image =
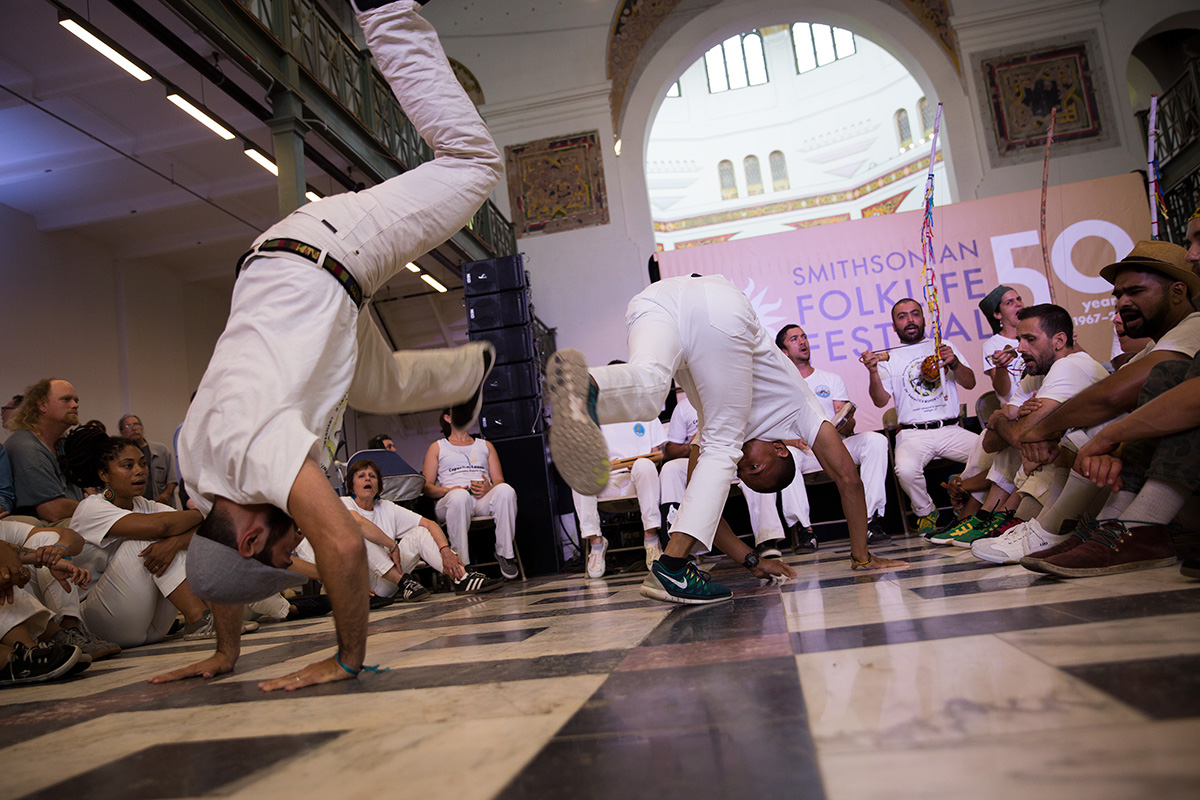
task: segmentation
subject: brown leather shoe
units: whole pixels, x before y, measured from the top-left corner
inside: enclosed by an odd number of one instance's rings
[[[1087,541],[1063,553],[1042,560],[1043,572],[1064,577],[1092,577],[1175,565],[1176,557],[1168,527],[1160,524],[1130,528],[1127,523],[1116,520],[1110,520],[1092,530]]]
[[[1089,537],[1090,532],[1099,527],[1100,523],[1092,521],[1080,525],[1075,530],[1071,531],[1071,536],[1067,539],[1054,546],[1031,554],[1020,559],[1020,565],[1032,571],[1042,573],[1048,572],[1043,565],[1044,560],[1069,551],[1084,543]]]

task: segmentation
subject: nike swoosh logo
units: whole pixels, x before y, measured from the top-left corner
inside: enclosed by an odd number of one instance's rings
[[[682,590],[687,588],[688,584],[686,580],[679,580],[675,579],[668,575],[663,574],[661,576],[671,583],[677,587]]]

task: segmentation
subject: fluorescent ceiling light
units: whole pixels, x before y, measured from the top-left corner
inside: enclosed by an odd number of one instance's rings
[[[431,276],[428,274],[422,274],[421,279],[440,293],[444,293],[447,292],[447,288]]]
[[[312,191],[306,191],[305,197],[311,202],[315,202],[319,201],[323,199],[323,197]]]
[[[168,94],[167,99],[209,129],[225,140],[230,140],[234,139],[234,134],[221,125],[187,100],[178,94]]]
[[[61,19],[59,24],[137,79],[142,82],[150,80],[151,76],[137,65],[71,18]]]
[[[405,266],[411,272],[416,273],[420,273],[421,271],[420,267],[416,265],[416,264],[412,262],[408,262]]]
[[[278,167],[271,161],[254,148],[248,148],[244,151],[246,155],[272,174],[278,176],[279,172]]]

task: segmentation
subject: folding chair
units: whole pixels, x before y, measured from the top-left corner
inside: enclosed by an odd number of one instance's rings
[[[382,449],[371,449],[356,452],[350,459],[351,464],[364,459],[372,460],[379,468],[383,479],[383,484],[380,497],[404,506],[412,511],[416,500],[421,494],[424,484],[423,474],[409,464],[395,452]]]

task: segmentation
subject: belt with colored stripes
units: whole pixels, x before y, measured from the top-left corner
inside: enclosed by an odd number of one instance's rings
[[[363,294],[361,286],[350,272],[339,262],[327,253],[323,259],[321,249],[296,240],[285,238],[268,239],[242,256],[238,261],[237,270],[239,274],[246,260],[257,253],[266,252],[289,252],[300,256],[324,269],[336,279],[357,307],[361,307],[363,302]]]

